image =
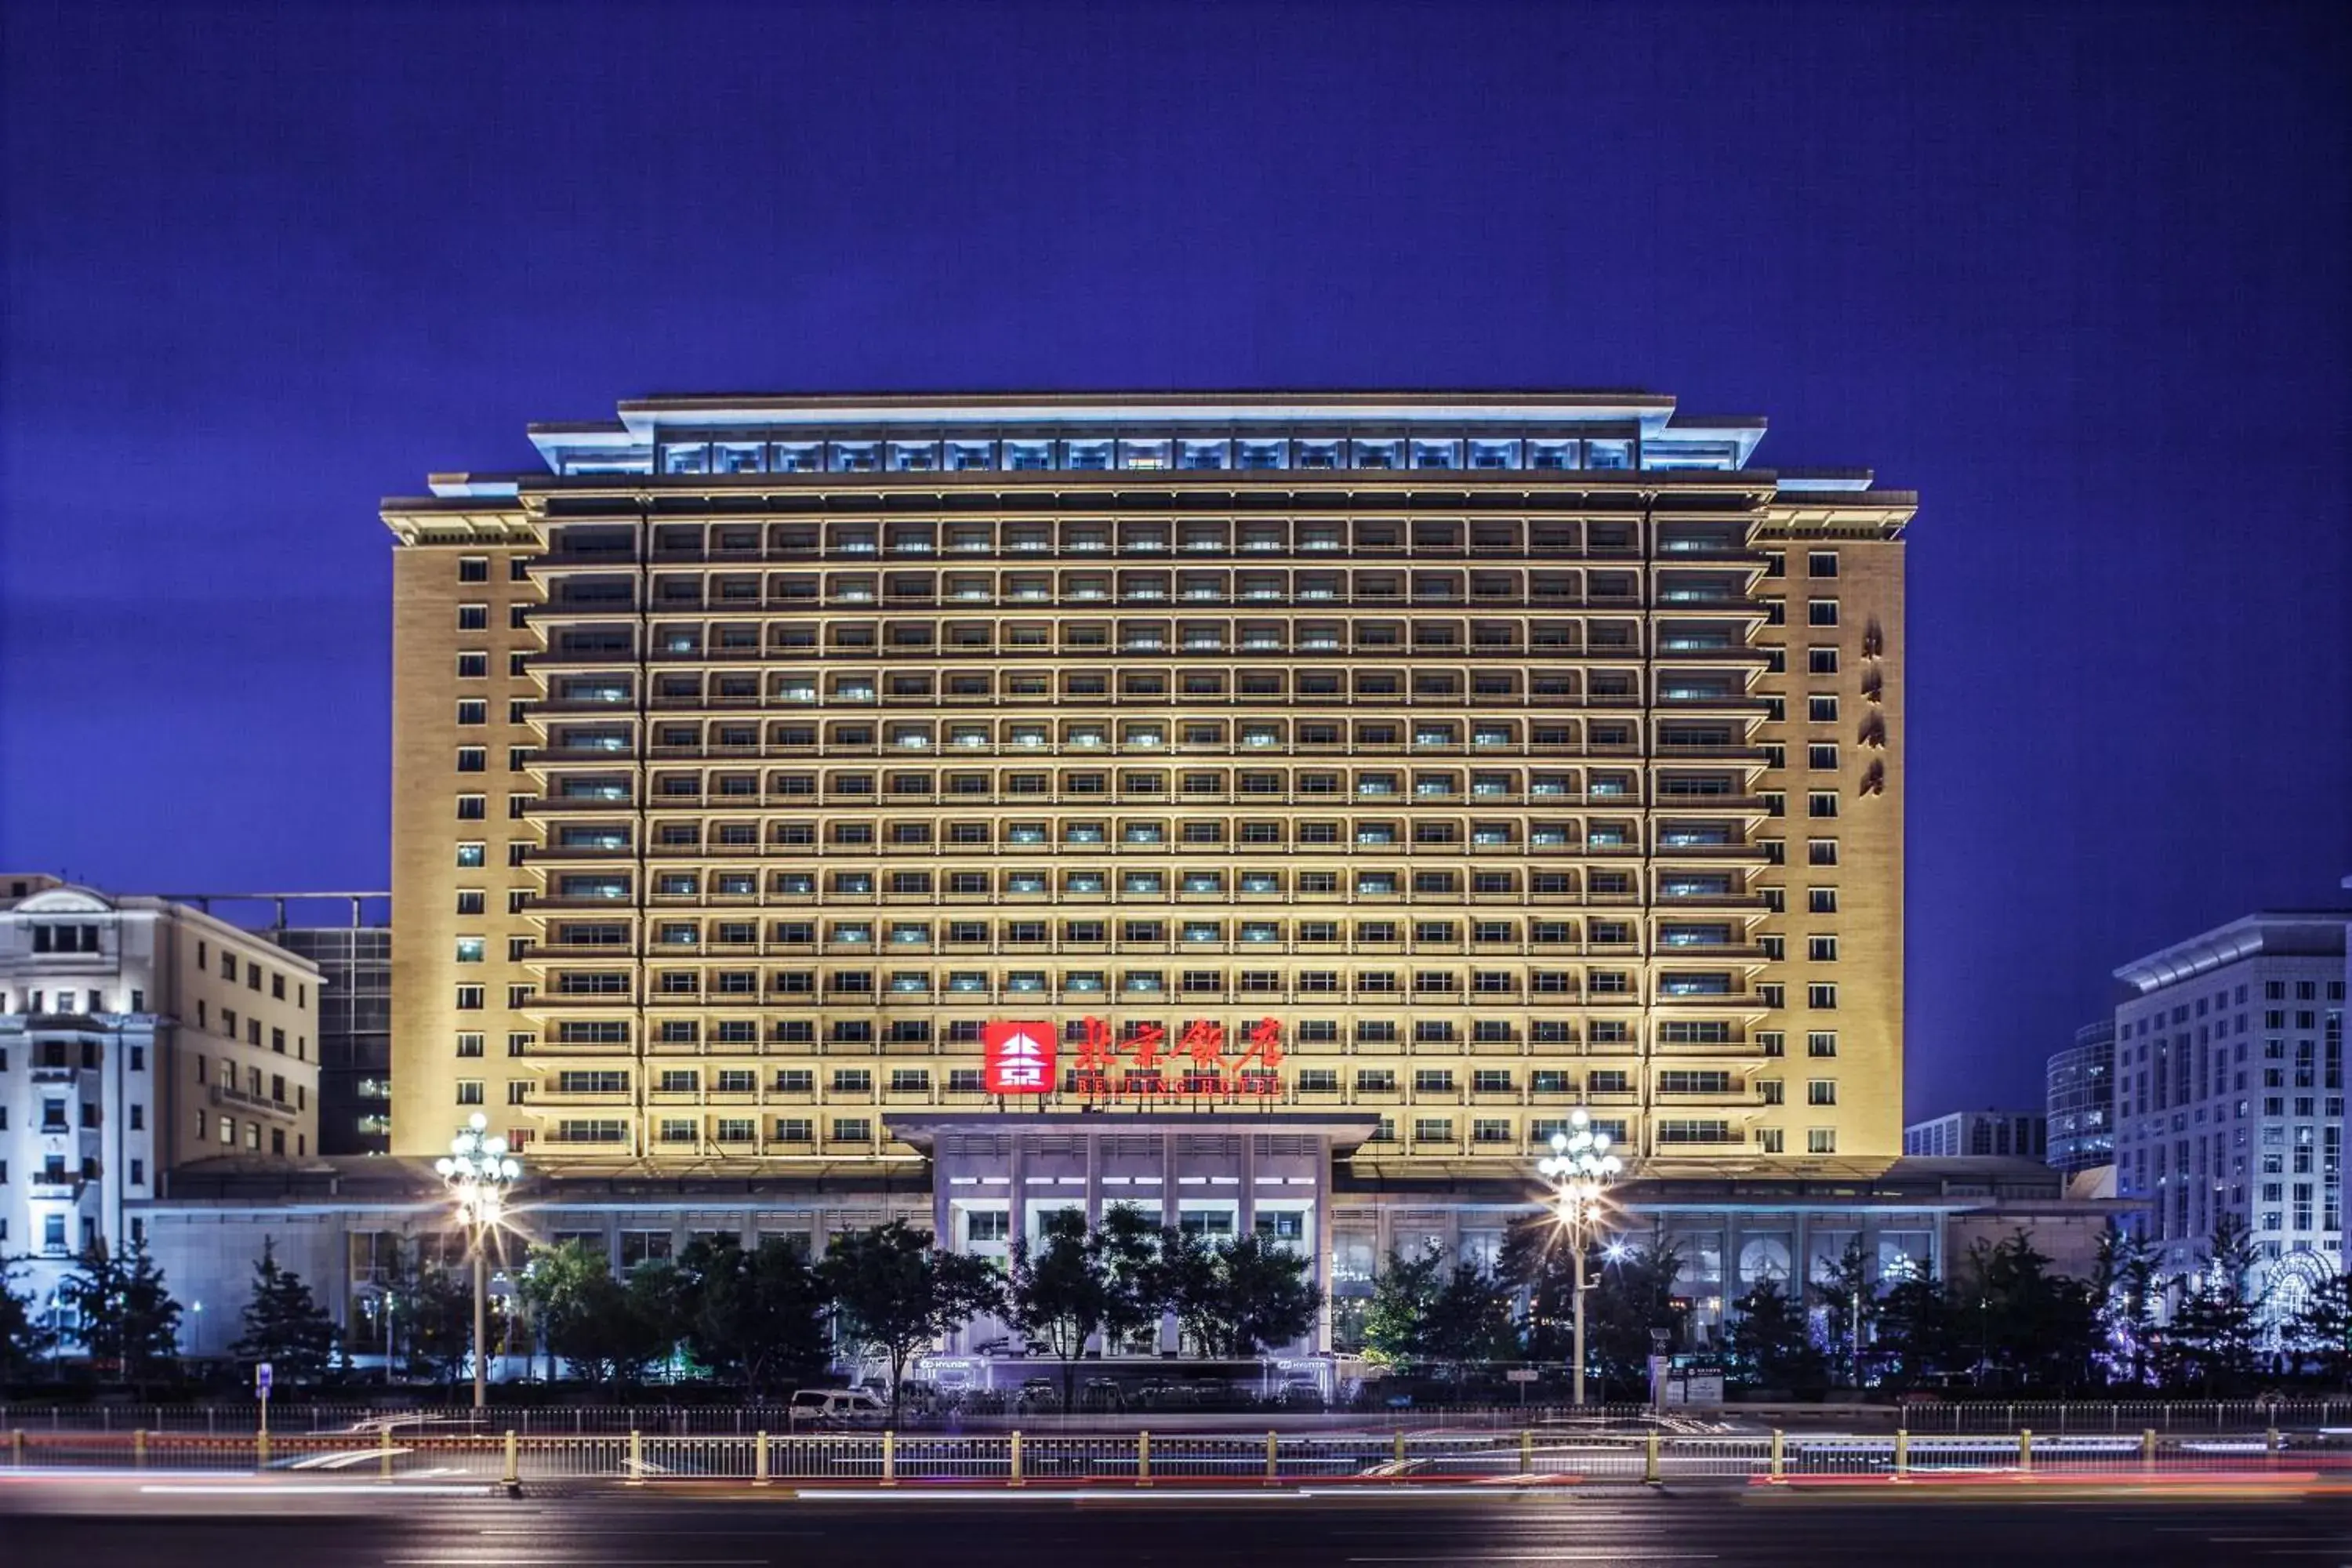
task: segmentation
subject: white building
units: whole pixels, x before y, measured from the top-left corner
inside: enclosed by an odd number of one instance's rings
[[[2246,1225],[2263,1258],[2273,1263],[2273,1308],[2292,1311],[2305,1288],[2340,1270],[2343,1243],[2345,912],[2256,913],[2125,964],[2114,973],[2133,993],[2116,1009],[2115,1040],[2116,1156],[2120,1195],[2148,1200],[2147,1234],[2160,1245],[2160,1269],[2170,1278],[2192,1273],[2205,1261],[2214,1226],[2225,1214]]]
[[[308,961],[192,909],[154,898],[110,896],[40,875],[0,875],[0,1256],[25,1260],[10,1285],[46,1305],[76,1256],[99,1240],[117,1250],[142,1233],[128,1207],[160,1196],[170,1171],[197,1161],[284,1165],[316,1153],[319,969]]]

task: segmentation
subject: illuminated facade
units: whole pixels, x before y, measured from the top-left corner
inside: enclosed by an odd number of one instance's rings
[[[1904,739],[1903,537],[1915,500],[1854,474],[1797,476],[1748,468],[1762,421],[1681,417],[1662,396],[1502,394],[661,399],[625,405],[615,422],[533,427],[546,473],[436,476],[430,496],[383,504],[396,543],[393,1149],[430,1152],[476,1108],[548,1171],[637,1165],[778,1173],[919,1161],[892,1118],[992,1110],[1217,1118],[1343,1113],[1371,1121],[1353,1170],[1449,1180],[1512,1172],[1580,1105],[1654,1175],[1877,1171],[1900,1154]]]
[[[2340,1269],[2343,1257],[2345,911],[2261,911],[2136,960],[2114,971],[2129,993],[2116,1008],[2114,1030],[2114,1152],[2119,1194],[2149,1205],[2141,1230],[2158,1248],[2162,1274],[2175,1278],[2203,1268],[2216,1226],[2226,1215],[2242,1228],[2285,1296],[2272,1306],[2291,1312],[2305,1289]]]

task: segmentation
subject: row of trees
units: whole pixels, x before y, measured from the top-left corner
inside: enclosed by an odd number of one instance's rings
[[[1062,1366],[1065,1402],[1088,1350],[1152,1351],[1171,1317],[1188,1351],[1209,1359],[1244,1359],[1307,1332],[1322,1302],[1307,1260],[1278,1242],[1253,1235],[1217,1243],[1116,1206],[1092,1229],[1076,1210],[1048,1215],[1034,1246],[1016,1242],[1005,1265],[942,1251],[904,1222],[843,1235],[814,1263],[776,1237],[747,1249],[731,1237],[698,1238],[677,1258],[646,1262],[616,1279],[603,1252],[575,1242],[535,1249],[514,1275],[516,1316],[498,1321],[507,1351],[562,1360],[585,1380],[627,1384],[662,1365],[764,1394],[817,1379],[840,1348],[887,1365],[894,1406],[910,1359],[950,1331],[992,1316]],[[2111,1225],[2087,1281],[2061,1274],[2024,1232],[1973,1247],[1943,1280],[1912,1269],[1876,1279],[1859,1240],[1805,1282],[1763,1278],[1730,1303],[1721,1345],[1738,1384],[1801,1394],[1841,1384],[1897,1391],[1956,1375],[2012,1390],[2070,1394],[2143,1387],[2219,1397],[2302,1372],[2338,1387],[2352,1380],[2352,1278],[2338,1273],[2282,1313],[2264,1299],[2256,1251],[2242,1227],[2224,1222],[2200,1279],[2165,1283],[2147,1244]],[[1370,1296],[1344,1303],[1339,1333],[1375,1363],[1427,1367],[1457,1381],[1493,1363],[1570,1357],[1574,1258],[1554,1225],[1516,1226],[1491,1270],[1432,1249],[1390,1258]],[[382,1347],[388,1371],[454,1382],[470,1352],[470,1282],[461,1259],[398,1259],[374,1296],[375,1317],[346,1343],[310,1290],[264,1246],[233,1353],[242,1362],[269,1361],[288,1385],[323,1377],[349,1352]],[[137,1386],[173,1371],[183,1310],[142,1243],[118,1254],[92,1247],[60,1288],[78,1348],[101,1377]],[[1620,1394],[1639,1392],[1657,1330],[1681,1341],[1689,1301],[1677,1290],[1684,1262],[1672,1247],[1636,1243],[1589,1259],[1587,1368]],[[0,1376],[21,1377],[58,1346],[54,1327],[25,1299],[0,1288]]]
[[[936,1248],[929,1236],[901,1222],[838,1236],[819,1261],[772,1237],[747,1250],[734,1237],[698,1237],[675,1258],[649,1260],[615,1278],[604,1253],[577,1241],[535,1248],[513,1276],[520,1321],[498,1326],[524,1335],[520,1348],[593,1383],[634,1383],[662,1364],[727,1381],[758,1396],[819,1378],[840,1346],[886,1363],[895,1408],[909,1360],[942,1337],[985,1316],[1004,1321],[1033,1351],[1062,1361],[1065,1399],[1088,1346],[1155,1349],[1163,1319],[1173,1316],[1185,1344],[1202,1356],[1244,1358],[1307,1333],[1322,1300],[1307,1259],[1278,1242],[1251,1235],[1220,1242],[1157,1223],[1122,1205],[1092,1229],[1076,1210],[1049,1215],[1035,1246],[1015,1242],[1006,1266]],[[299,1276],[280,1267],[266,1242],[233,1353],[241,1363],[269,1362],[282,1384],[315,1382],[352,1353],[374,1348],[410,1374],[455,1381],[470,1353],[470,1280],[463,1265],[425,1255],[412,1267],[398,1256],[373,1296],[374,1329],[361,1324],[347,1342]],[[163,1374],[175,1365],[181,1310],[142,1244],[117,1258],[100,1246],[81,1259],[63,1293],[80,1326],[75,1341],[103,1376],[135,1384]],[[0,1370],[20,1376],[56,1342],[24,1299],[0,1289]]]
[[[1810,1394],[1840,1384],[1896,1392],[1957,1376],[2007,1389],[2071,1394],[2143,1388],[2220,1397],[2301,1374],[2337,1387],[2352,1380],[2352,1277],[2337,1274],[2284,1312],[2264,1299],[2257,1255],[2241,1226],[2221,1226],[2201,1279],[2162,1282],[2152,1248],[2130,1231],[2109,1226],[2089,1280],[2063,1275],[2022,1230],[1997,1242],[1979,1241],[1943,1279],[1913,1268],[1879,1276],[1858,1238],[1808,1281],[1760,1279],[1729,1304],[1720,1344],[1734,1382],[1749,1388]],[[1391,1258],[1374,1289],[1341,1325],[1373,1363],[1423,1367],[1457,1381],[1483,1364],[1513,1360],[1561,1361],[1571,1356],[1573,1255],[1554,1226],[1533,1221],[1513,1229],[1491,1269],[1432,1250]],[[1637,1243],[1589,1258],[1587,1367],[1620,1395],[1642,1390],[1656,1330],[1683,1343],[1689,1300],[1677,1289],[1684,1262],[1671,1247]]]
[[[518,1282],[545,1352],[596,1380],[628,1382],[680,1352],[693,1366],[761,1394],[817,1376],[838,1344],[883,1363],[895,1408],[910,1359],[948,1334],[987,1316],[1004,1321],[1034,1352],[1060,1360],[1066,1403],[1077,1363],[1094,1344],[1116,1351],[1157,1339],[1163,1319],[1172,1316],[1186,1344],[1203,1356],[1246,1357],[1308,1332],[1321,1301],[1307,1258],[1255,1235],[1221,1242],[1155,1224],[1133,1208],[1113,1207],[1096,1229],[1076,1210],[1047,1215],[1035,1246],[1015,1242],[1006,1266],[936,1248],[928,1235],[901,1222],[839,1236],[814,1264],[773,1237],[747,1251],[733,1237],[698,1238],[677,1259],[647,1262],[615,1280],[600,1256],[574,1243],[537,1251]]]

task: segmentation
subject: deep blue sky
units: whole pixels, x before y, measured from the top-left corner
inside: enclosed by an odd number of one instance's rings
[[[383,885],[387,874],[388,546],[373,506],[438,468],[522,466],[527,420],[593,417],[651,391],[1275,386],[1647,386],[1705,411],[1767,413],[1766,462],[1865,465],[1924,497],[1910,553],[1911,1106],[2039,1100],[2040,1058],[2105,1005],[2114,963],[2258,905],[2331,902],[2352,858],[2352,595],[2347,508],[2352,31],[2341,5],[132,5],[0,0],[0,861],[132,889]]]

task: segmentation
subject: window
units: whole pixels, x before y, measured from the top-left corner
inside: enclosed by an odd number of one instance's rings
[[[471,605],[462,605],[457,607],[457,628],[461,631],[480,631],[488,629],[488,605],[475,604]]]
[[[489,563],[487,557],[459,557],[457,563],[457,580],[462,584],[487,583],[489,579]]]
[[[1830,1106],[1837,1103],[1836,1082],[1832,1079],[1810,1079],[1807,1085],[1807,1103],[1813,1106]]]
[[[1838,893],[1835,888],[1813,888],[1808,891],[1808,911],[1813,914],[1833,914],[1838,912]]]
[[[1814,695],[1807,699],[1808,721],[1813,723],[1835,723],[1839,718],[1839,699],[1834,695]]]
[[[1835,935],[1814,935],[1807,939],[1807,956],[1810,961],[1819,963],[1834,962],[1838,956],[1838,942]]]
[[[484,1085],[481,1079],[463,1079],[457,1082],[457,1102],[460,1105],[480,1105],[484,1103]]]
[[[1807,745],[1808,768],[1814,771],[1835,772],[1839,765],[1839,749],[1835,743],[1816,743]]]
[[[462,726],[479,726],[487,723],[488,706],[485,700],[473,699],[467,699],[457,701],[456,721]]]
[[[1836,1151],[1836,1135],[1833,1129],[1809,1129],[1807,1135],[1808,1152],[1814,1154],[1833,1154]]]
[[[483,1010],[485,1004],[485,988],[478,984],[466,984],[456,987],[456,1007],[459,1010],[475,1011]]]
[[[1815,579],[1833,579],[1839,576],[1839,557],[1834,551],[1816,551],[1807,552],[1808,574]]]
[[[1832,839],[1813,839],[1808,841],[1808,864],[1813,866],[1834,866],[1838,864],[1838,841]]]
[[[1834,627],[1840,625],[1838,602],[1832,599],[1816,599],[1809,601],[1807,625],[1816,627]]]
[[[1808,1008],[1814,1010],[1835,1010],[1837,1006],[1837,985],[1832,983],[1816,983],[1807,985]]]
[[[1838,1056],[1837,1037],[1834,1031],[1815,1031],[1808,1034],[1808,1055],[1813,1058],[1832,1058]]]
[[[460,820],[478,821],[487,819],[486,796],[478,795],[461,795],[457,799],[457,817]],[[461,850],[461,865],[465,864]],[[479,847],[476,845],[475,848],[478,854]],[[478,858],[473,864],[481,864]]]
[[[1819,676],[1838,674],[1840,666],[1840,650],[1835,646],[1810,647],[1808,651],[1808,674]]]
[[[1808,809],[1809,816],[1815,819],[1833,819],[1839,816],[1839,796],[1834,791],[1829,792],[1814,792],[1808,795]]]

